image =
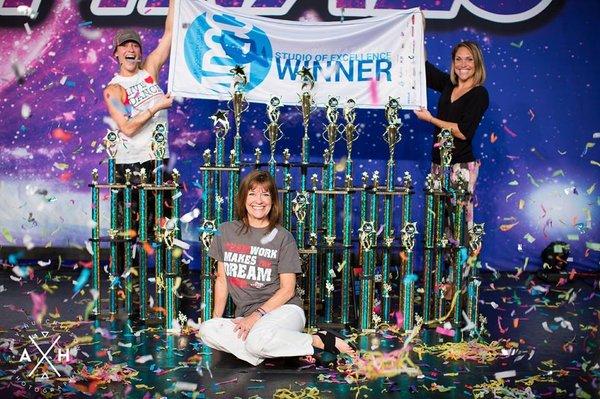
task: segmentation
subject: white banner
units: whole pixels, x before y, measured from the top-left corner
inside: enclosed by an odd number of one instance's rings
[[[317,105],[325,104],[329,96],[339,97],[342,102],[351,97],[360,108],[382,108],[390,97],[397,98],[404,109],[426,107],[426,89],[424,65],[424,47],[422,19],[418,9],[390,11],[388,16],[340,22],[312,23],[279,20],[242,14],[228,8],[222,8],[202,0],[179,0],[176,5],[169,75],[169,91],[178,96],[207,99],[228,100],[232,91],[232,68],[237,65],[243,66],[248,77],[245,92],[248,101],[267,103],[272,96],[279,96],[285,105],[298,104],[302,78],[297,73],[304,67],[308,68],[315,79],[314,96]]]

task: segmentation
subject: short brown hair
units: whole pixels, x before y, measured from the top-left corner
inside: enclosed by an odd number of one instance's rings
[[[470,51],[473,57],[475,69],[473,78],[475,86],[482,85],[485,81],[486,77],[486,73],[482,53],[480,48],[475,42],[467,41],[463,41],[454,46],[452,50],[452,58],[450,70],[450,74],[451,82],[456,86],[458,82],[458,79],[454,71],[454,61],[456,53],[461,47],[463,47]]]
[[[268,231],[271,231],[280,222],[282,214],[282,208],[279,200],[278,191],[275,180],[272,175],[268,172],[260,170],[254,170],[244,177],[240,184],[235,203],[235,210],[236,218],[244,223],[244,233],[249,229],[248,215],[246,207],[246,201],[249,191],[253,189],[258,185],[262,186],[270,193],[271,199],[271,208],[268,215],[269,221]]]

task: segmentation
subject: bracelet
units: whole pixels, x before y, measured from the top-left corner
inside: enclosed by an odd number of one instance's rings
[[[259,313],[262,318],[264,316],[268,313],[263,309],[261,308],[263,307],[260,307],[255,311]]]
[[[149,107],[147,110],[149,112],[150,116],[151,119],[154,115],[154,114]]]

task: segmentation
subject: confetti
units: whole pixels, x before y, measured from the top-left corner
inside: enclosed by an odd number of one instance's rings
[[[153,360],[153,356],[151,355],[143,355],[145,356],[140,356],[135,359],[135,362],[139,364],[143,364],[149,361]]]
[[[503,125],[503,130],[512,137],[517,137],[517,134],[514,132],[509,128],[505,125]]]
[[[194,208],[192,211],[187,213],[180,217],[180,221],[183,223],[188,223],[195,219],[200,215],[200,211],[198,208]]]
[[[75,294],[82,290],[85,285],[88,281],[91,274],[91,270],[88,268],[83,268],[78,278],[74,283],[73,292]]]
[[[378,83],[376,79],[372,78],[369,83],[369,88],[371,104],[373,105],[377,105],[379,104],[378,91]]]
[[[505,232],[510,230],[514,227],[519,224],[518,220],[517,222],[510,224],[503,224],[499,227],[500,231]]]
[[[531,243],[535,242],[536,239],[529,233],[527,233],[523,238],[529,242],[530,243]]]
[[[516,375],[516,371],[514,370],[508,370],[510,371],[496,372],[494,375],[497,380],[515,377]]]
[[[517,43],[515,42],[511,42],[510,45],[517,48],[521,48],[523,46],[524,42],[522,39],[521,41]]]
[[[51,134],[53,138],[54,138],[61,141],[66,142],[70,141],[73,137],[74,136],[70,133],[61,128],[57,128],[53,130]]]
[[[31,115],[31,108],[29,105],[24,103],[21,108],[21,115],[23,119],[28,119]]]

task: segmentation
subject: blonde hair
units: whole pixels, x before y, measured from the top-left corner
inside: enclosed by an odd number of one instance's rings
[[[482,53],[480,47],[476,43],[469,41],[464,41],[457,44],[452,50],[452,58],[450,70],[451,71],[450,76],[451,82],[455,85],[457,85],[458,81],[457,75],[454,71],[454,61],[457,51],[462,47],[463,47],[470,51],[473,57],[475,69],[473,78],[474,82],[474,86],[482,85],[486,78],[486,72],[483,59]]]

